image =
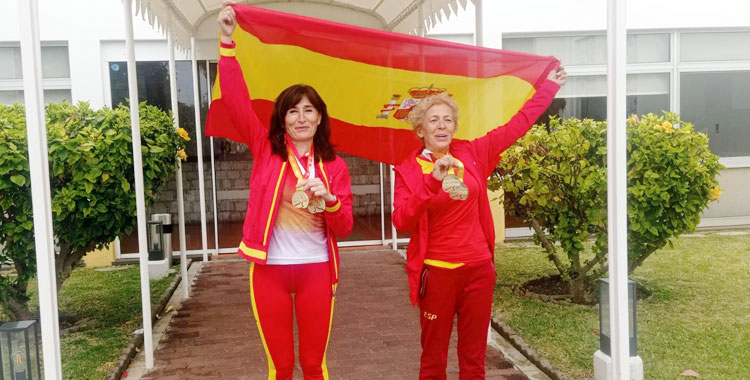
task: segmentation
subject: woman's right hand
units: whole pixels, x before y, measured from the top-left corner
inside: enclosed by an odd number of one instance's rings
[[[229,5],[235,4],[234,0],[225,0],[223,3],[223,9],[219,12],[217,20],[221,30],[221,41],[228,44],[232,42],[232,37],[234,30],[236,26],[236,15],[234,9]]]
[[[435,161],[432,173],[432,175],[436,180],[441,181],[448,175],[450,169],[457,166],[457,164],[451,156],[447,155]]]

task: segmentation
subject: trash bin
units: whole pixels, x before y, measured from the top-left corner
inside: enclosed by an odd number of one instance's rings
[[[172,231],[171,214],[167,213],[163,213],[159,214],[152,214],[152,221],[158,221],[162,223],[162,229],[163,235],[162,246],[164,254],[164,258],[168,259],[168,265],[171,266],[173,253],[172,248]]]
[[[171,240],[171,214],[153,214],[148,224],[148,229],[147,233],[149,240],[148,246],[149,264],[149,279],[155,279],[163,278],[168,275],[172,257]]]

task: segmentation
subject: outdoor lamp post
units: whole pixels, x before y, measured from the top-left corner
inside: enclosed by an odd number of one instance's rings
[[[610,322],[609,313],[610,309],[609,300],[609,280],[602,277],[599,281],[599,311],[600,333],[600,350],[607,355],[611,355],[610,349],[611,333],[609,324]],[[629,325],[629,345],[630,356],[637,356],[637,338],[636,315],[636,295],[635,282],[628,279],[628,303]]]
[[[147,235],[148,257],[149,261],[157,261],[164,260],[163,237],[163,224],[159,221],[147,221]]]
[[[36,320],[30,320],[26,321],[16,321],[4,323],[0,328],[0,373],[0,380],[37,380],[41,379],[41,371],[39,349],[38,330]]]
[[[596,380],[607,380],[612,379],[611,368],[611,338],[610,315],[609,282],[607,278],[599,278],[599,303],[600,347],[594,356],[594,376]],[[637,335],[636,312],[636,289],[634,281],[628,279],[628,298],[629,342],[630,372],[631,380],[643,380],[643,366],[641,358],[637,354]]]
[[[165,226],[162,220],[155,219],[147,222],[147,234],[148,269],[149,279],[158,279],[166,277],[169,272],[169,265],[171,258],[170,240],[165,241],[165,231],[167,226],[172,227],[170,225]]]

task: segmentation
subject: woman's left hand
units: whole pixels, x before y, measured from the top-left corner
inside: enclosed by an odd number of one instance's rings
[[[327,202],[332,202],[336,199],[334,195],[330,193],[325,185],[321,180],[322,179],[315,177],[317,178],[309,178],[302,181],[300,185],[303,187],[303,190],[308,191],[315,197],[321,197]]]
[[[567,73],[563,66],[560,66],[555,70],[550,71],[547,77],[547,79],[556,83],[560,86],[562,86],[567,80]]]

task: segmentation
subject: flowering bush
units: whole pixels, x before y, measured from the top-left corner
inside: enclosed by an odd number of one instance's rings
[[[572,118],[564,120],[552,119],[548,128],[536,126],[505,153],[496,170],[496,175],[490,182],[490,189],[504,189],[504,205],[508,213],[518,216],[529,222],[535,230],[537,240],[554,263],[575,302],[585,302],[594,280],[607,271],[607,214],[606,123]],[[634,270],[653,252],[671,242],[672,238],[695,229],[706,206],[720,195],[717,176],[722,167],[717,156],[710,152],[706,135],[694,132],[692,124],[678,120],[676,114],[666,113],[662,116],[649,114],[639,118],[634,115],[627,119],[628,237],[628,253],[629,271]],[[593,259],[582,260],[585,241],[593,237]]]
[[[55,261],[59,289],[74,267],[86,253],[111,241],[117,236],[130,233],[135,223],[136,209],[129,109],[124,106],[114,109],[91,110],[86,102],[76,106],[64,102],[46,105],[46,119],[53,228],[59,252]],[[0,106],[0,245],[4,246],[0,255],[0,260],[16,267],[14,275],[0,274],[0,301],[6,314],[16,319],[28,317],[26,289],[29,280],[35,273],[35,246],[33,236],[33,219],[24,109],[22,105]],[[176,169],[178,152],[184,148],[184,140],[174,128],[171,115],[143,102],[140,106],[144,184],[147,204],[151,203]]]

